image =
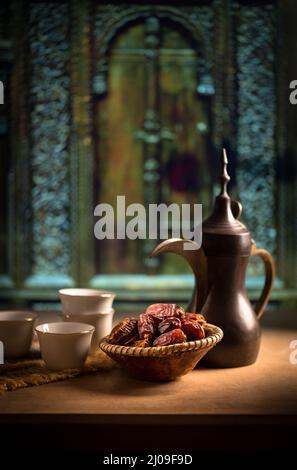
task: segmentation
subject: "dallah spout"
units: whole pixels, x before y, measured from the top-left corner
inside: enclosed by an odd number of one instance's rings
[[[188,263],[190,265],[195,277],[195,287],[191,301],[187,308],[187,311],[192,312],[200,312],[201,309],[206,299],[207,293],[207,267],[206,258],[203,249],[198,247],[198,246],[194,241],[177,238],[170,238],[172,239],[165,240],[155,247],[155,248],[150,255],[152,257],[165,253],[174,253],[184,258]],[[192,244],[193,249],[185,251],[184,246],[186,242]]]

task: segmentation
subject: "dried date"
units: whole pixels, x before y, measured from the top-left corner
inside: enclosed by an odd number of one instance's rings
[[[196,313],[192,313],[186,312],[185,315],[185,319],[189,321],[196,322],[196,321],[202,324],[206,323],[205,317],[201,314]]]
[[[156,328],[154,318],[150,315],[144,313],[140,315],[138,323],[138,331],[140,339],[151,338],[155,336]]]
[[[138,320],[134,318],[126,318],[121,322],[114,327],[109,336],[109,340],[112,344],[125,345],[129,345],[130,343],[139,339],[138,332]]]
[[[186,336],[188,341],[193,341],[201,339],[205,337],[205,334],[202,325],[197,321],[182,320],[181,323],[181,327]]]
[[[185,318],[185,312],[183,308],[176,304],[165,304],[159,303],[161,304],[155,304],[151,305],[146,309],[145,314],[146,315],[150,315],[155,319],[155,323],[160,323],[164,318],[169,317]]]
[[[187,340],[186,336],[182,330],[180,329],[175,329],[170,331],[169,331],[161,335],[154,340],[153,346],[165,346],[173,344],[182,343],[186,341]]]
[[[179,318],[175,317],[168,317],[161,321],[161,322],[158,327],[158,330],[160,334],[162,334],[175,329],[181,329],[181,322]]]
[[[153,304],[148,307],[144,313],[140,314],[139,320],[131,317],[125,319],[114,327],[109,337],[110,343],[121,345],[146,348],[152,346],[162,346],[196,340],[203,338],[207,335],[206,322],[202,314],[185,312],[184,309],[176,304]]]

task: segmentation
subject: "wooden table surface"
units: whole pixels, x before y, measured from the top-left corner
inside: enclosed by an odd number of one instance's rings
[[[62,382],[8,392],[0,397],[0,426],[15,433],[17,424],[22,430],[24,425],[29,426],[32,432],[38,434],[42,426],[54,429],[74,429],[78,426],[85,426],[86,434],[94,435],[94,429],[114,433],[116,429],[135,429],[135,440],[139,430],[155,425],[159,431],[176,427],[185,431],[178,435],[194,435],[197,430],[208,429],[219,426],[224,434],[230,428],[236,436],[236,427],[251,426],[248,431],[253,433],[256,427],[260,433],[262,428],[271,426],[271,433],[266,436],[283,436],[284,430],[297,426],[297,365],[292,365],[289,359],[291,352],[290,343],[297,338],[297,331],[277,330],[265,330],[263,334],[261,350],[257,363],[251,366],[233,369],[198,369],[178,380],[170,383],[146,383],[129,377],[120,369],[77,378]]]

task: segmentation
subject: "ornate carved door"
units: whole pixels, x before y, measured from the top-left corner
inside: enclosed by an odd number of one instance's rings
[[[95,97],[94,133],[96,137],[95,193],[97,201],[110,203],[116,208],[118,195],[126,195],[126,204],[135,203],[147,204],[164,202],[168,203],[201,202],[207,212],[213,184],[212,177],[210,140],[210,96],[213,90],[210,83],[208,93],[199,94],[199,57],[189,31],[172,19],[149,15],[144,18],[137,19],[133,20],[115,33],[110,42],[105,64],[107,75],[104,81],[97,80],[98,93]],[[147,258],[157,240],[132,241],[127,240],[104,241],[96,242],[97,272],[115,273],[160,272],[180,272],[179,262],[169,257],[159,266],[159,260]]]

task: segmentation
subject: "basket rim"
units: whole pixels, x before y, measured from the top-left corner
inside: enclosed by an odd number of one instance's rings
[[[109,335],[105,337],[100,341],[99,346],[103,352],[115,355],[122,356],[147,357],[164,357],[185,352],[202,350],[211,348],[221,341],[224,335],[222,330],[218,326],[207,323],[205,325],[209,330],[213,330],[211,334],[204,338],[199,340],[163,346],[141,347],[117,345],[108,342]]]

